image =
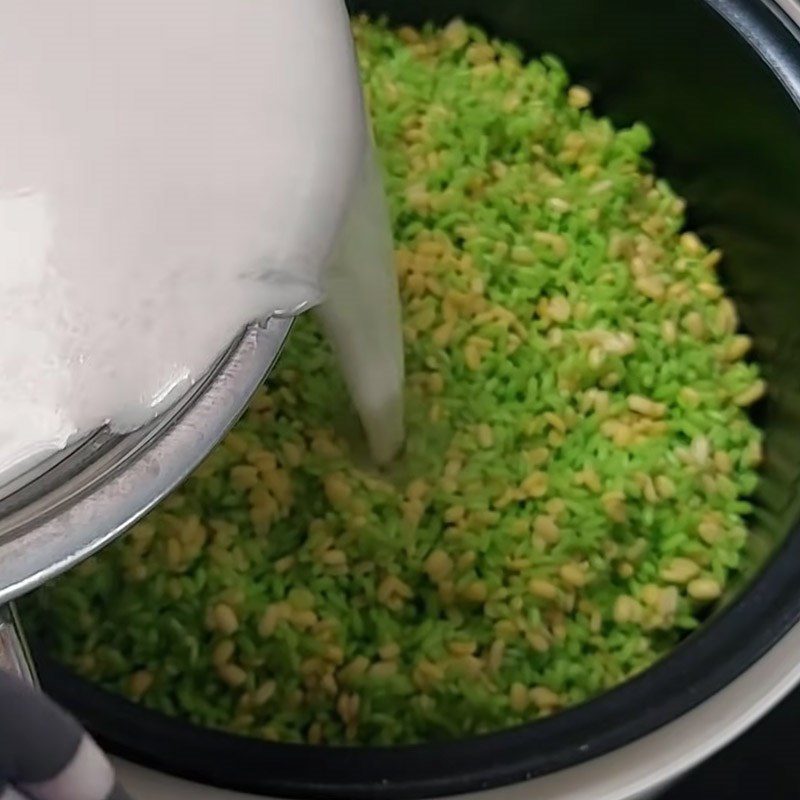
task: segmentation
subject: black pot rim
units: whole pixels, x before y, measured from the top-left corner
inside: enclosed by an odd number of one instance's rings
[[[201,728],[147,709],[89,684],[55,663],[34,645],[44,687],[78,716],[109,751],[140,764],[201,783],[256,794],[311,800],[364,800],[380,796],[389,800],[408,800],[473,792],[515,783],[570,767],[620,748],[673,721],[723,689],[755,663],[800,620],[800,526],[794,530],[746,591],[700,630],[692,634],[667,657],[641,675],[588,702],[547,719],[497,733],[454,742],[385,748],[316,746],[270,743]],[[800,46],[785,15],[768,0],[703,0],[745,38],[781,81],[791,101],[800,107]]]

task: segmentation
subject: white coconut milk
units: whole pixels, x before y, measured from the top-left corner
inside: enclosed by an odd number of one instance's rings
[[[347,16],[339,0],[0,0],[0,474],[61,448],[73,438],[107,423],[121,432],[140,426],[188,389],[247,322],[316,305],[324,294],[326,268],[339,241],[329,300],[322,312],[377,459],[389,459],[402,441],[402,359],[396,286],[391,268],[391,247],[379,181],[371,160]]]

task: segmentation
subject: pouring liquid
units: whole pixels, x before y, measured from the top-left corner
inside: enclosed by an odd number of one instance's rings
[[[374,150],[370,148],[364,161],[361,178],[346,220],[337,252],[326,276],[326,295],[317,312],[325,332],[330,341],[365,433],[370,454],[376,465],[386,465],[398,454],[404,441],[403,406],[404,362],[400,302],[394,266],[392,232],[381,177]]]
[[[315,306],[323,299],[325,265],[332,263],[328,301],[320,312],[341,362],[376,460],[388,459],[402,441],[402,355],[388,224],[381,212],[380,181],[371,160],[363,167],[368,145],[361,94],[346,11],[341,2],[217,0],[0,0],[0,469],[0,481],[106,423],[121,433],[144,424],[186,391],[248,322]],[[330,261],[349,207],[351,211],[336,260]]]

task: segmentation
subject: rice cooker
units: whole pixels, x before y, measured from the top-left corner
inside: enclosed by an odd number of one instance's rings
[[[751,571],[719,611],[664,660],[631,681],[583,705],[518,728],[456,742],[386,748],[317,747],[263,742],[194,727],[185,721],[167,718],[89,685],[40,656],[41,681],[54,697],[77,713],[117,760],[121,776],[134,796],[151,800],[240,800],[263,797],[344,800],[403,800],[449,796],[479,800],[639,800],[650,797],[734,738],[781,700],[800,679],[800,294],[800,18],[793,0],[493,0],[427,0],[352,0],[351,11],[386,16],[395,23],[443,22],[460,15],[536,54],[547,50],[561,55],[575,80],[592,89],[599,109],[620,125],[643,119],[655,133],[659,170],[689,202],[692,227],[726,252],[724,278],[754,343],[771,391],[758,420],[766,433],[766,462],[750,539]]]

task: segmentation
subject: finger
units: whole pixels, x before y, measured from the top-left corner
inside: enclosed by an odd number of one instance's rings
[[[0,800],[30,800],[18,792],[14,787],[10,786],[6,786],[4,790],[0,790]]]
[[[77,722],[29,685],[0,670],[0,743],[0,777],[13,785],[47,780],[57,774],[70,762],[78,748],[83,732]]]
[[[91,738],[84,734],[71,760],[55,775],[47,780],[34,783],[23,783],[19,784],[25,793],[34,800],[110,800],[115,782],[113,770],[109,761]]]
[[[114,772],[108,759],[74,719],[43,695],[22,682],[0,671],[0,740],[4,745],[0,750],[0,776],[35,800],[122,800],[125,796],[115,784]]]

